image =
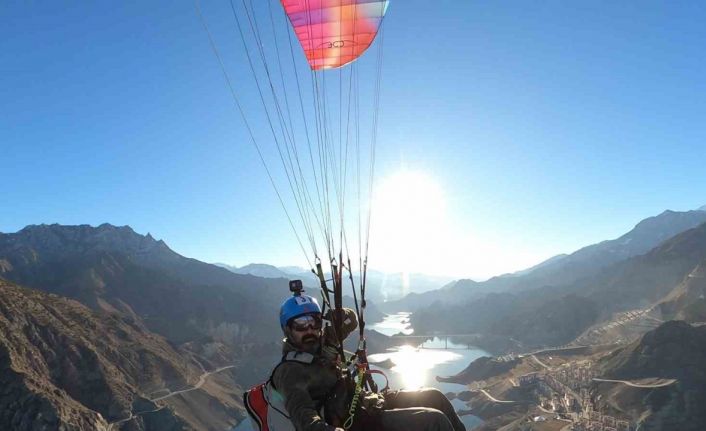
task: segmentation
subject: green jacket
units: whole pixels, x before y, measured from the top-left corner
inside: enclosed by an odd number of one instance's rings
[[[336,342],[330,332],[325,331],[321,347],[316,355],[298,351],[286,338],[283,343],[283,356],[285,360],[277,366],[272,376],[272,381],[277,391],[284,397],[286,409],[297,431],[329,431],[333,423],[345,421],[349,404],[349,395],[343,379],[344,371],[341,366],[337,365],[335,348]],[[358,327],[356,313],[350,309],[345,309],[345,316],[343,324],[343,334],[344,339]],[[321,412],[325,407],[327,418],[332,424],[327,424],[321,416]],[[287,360],[288,354],[290,359],[296,356],[295,360]]]

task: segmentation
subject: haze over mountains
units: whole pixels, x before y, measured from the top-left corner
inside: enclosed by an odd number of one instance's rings
[[[250,264],[240,268],[221,263],[217,263],[213,265],[225,268],[232,272],[239,274],[247,274],[263,278],[288,280],[298,279],[302,280],[306,291],[318,298],[320,290],[320,282],[311,272],[299,267],[288,267],[278,268],[274,266],[266,264]],[[377,301],[382,302],[380,296],[370,295],[366,294],[366,312],[367,320],[374,321],[382,320],[384,315],[377,306]],[[344,294],[343,301],[343,306],[353,309],[355,308],[355,301],[350,295]],[[360,277],[354,277],[357,284]]]
[[[459,280],[450,284],[440,291],[419,295],[411,295],[396,303],[388,304],[388,307],[416,310],[419,306],[436,301],[451,303],[477,296],[484,293],[544,287],[571,283],[583,277],[589,276],[605,267],[625,259],[648,252],[665,240],[677,234],[706,222],[706,210],[679,212],[667,210],[661,214],[641,221],[629,232],[614,240],[609,240],[585,247],[571,254],[555,256],[529,269],[495,277],[483,282],[476,282],[472,280]]]
[[[435,296],[428,294],[408,297],[399,302],[404,306],[417,307],[413,319],[414,327],[423,333],[437,331],[456,333],[474,332],[511,337],[525,347],[563,344],[571,341],[592,325],[611,318],[613,313],[626,310],[650,308],[652,313],[666,313],[657,317],[673,318],[677,314],[667,315],[668,308],[651,308],[666,297],[693,273],[706,257],[706,211],[667,212],[638,223],[634,229],[619,238],[587,247],[528,273],[495,278],[482,283],[462,281],[443,289]]]
[[[429,275],[418,273],[389,273],[368,269],[366,280],[366,294],[368,298],[378,303],[399,299],[411,293],[422,293],[436,290],[453,281],[451,277]],[[272,265],[257,263],[249,264],[242,267],[237,267],[221,263],[214,264],[239,274],[247,274],[267,278],[301,279],[305,285],[311,288],[318,288],[320,283],[318,279],[311,271],[304,268],[294,266],[276,267]],[[359,274],[354,274],[354,279],[357,285],[360,280]]]

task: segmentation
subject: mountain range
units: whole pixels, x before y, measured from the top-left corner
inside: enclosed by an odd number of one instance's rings
[[[281,300],[288,295],[287,279],[301,278],[314,290],[317,281],[302,268],[254,264],[241,268],[224,268],[179,255],[160,240],[134,232],[130,227],[105,224],[98,226],[33,225],[11,234],[0,234],[0,372],[0,429],[54,429],[62,423],[66,430],[96,429],[141,431],[226,429],[244,416],[239,394],[242,389],[264,378],[278,358],[281,333],[275,316]],[[562,345],[624,311],[638,309],[655,321],[682,319],[697,325],[706,320],[706,210],[681,212],[668,211],[640,222],[626,235],[553,258],[534,267],[481,282],[462,280],[449,283],[445,279],[414,275],[406,279],[371,271],[370,285],[378,300],[413,292],[400,300],[381,303],[387,311],[414,311],[412,322],[416,332],[481,333],[488,338],[509,340],[515,346],[498,348],[503,351]],[[665,323],[667,336],[645,336],[614,355],[603,365],[606,375],[635,377],[644,356],[668,363],[668,348],[655,357],[655,343],[671,336],[697,340],[699,332]],[[696,399],[690,388],[679,387],[668,399],[639,400],[640,405],[678,409]],[[370,321],[383,318],[372,300],[367,314]],[[387,341],[371,333],[370,342],[382,349]],[[659,421],[659,413],[649,420]]]
[[[549,286],[566,285],[599,272],[604,268],[621,261],[647,252],[673,236],[706,222],[706,210],[701,209],[692,211],[680,212],[668,210],[659,215],[642,220],[630,231],[616,239],[603,241],[580,249],[570,254],[555,256],[531,268],[514,273],[501,275],[482,282],[464,279],[450,283],[440,290],[419,294],[411,294],[398,301],[391,301],[385,305],[387,311],[397,309],[412,311],[437,301],[450,304],[472,299],[491,293],[532,289]]]
[[[243,334],[252,332],[254,336],[274,335],[280,331],[276,319],[269,319],[259,309],[276,309],[287,290],[287,282],[237,274],[175,253],[162,241],[157,241],[149,235],[139,235],[130,228],[104,224],[95,228],[86,225],[76,226],[45,225],[29,226],[14,234],[0,234],[0,276],[21,285],[42,290],[75,299],[93,309],[119,313],[139,318],[151,330],[178,344],[197,340],[201,337],[230,332],[222,341],[235,346]]]
[[[687,280],[688,284],[680,290],[692,292],[688,297],[699,296],[701,291],[692,287],[697,282],[688,280],[706,256],[706,211],[675,212],[667,211],[661,214],[638,223],[634,229],[617,239],[587,247],[529,272],[491,279],[485,282],[460,281],[433,294],[413,295],[387,307],[419,306],[412,317],[413,325],[420,333],[439,331],[454,333],[478,332],[509,337],[519,342],[517,348],[564,344],[571,341],[590,326],[611,318],[615,312],[633,309],[650,309],[652,313],[668,313],[657,318],[670,317],[686,307],[692,306],[692,302],[675,304],[676,294],[667,299],[672,291]],[[677,308],[670,316],[668,303]],[[659,308],[650,308],[659,303],[664,305]]]
[[[73,351],[79,351],[74,373],[85,373],[93,379],[101,378],[98,368],[126,370],[114,352],[129,354],[131,348],[137,351],[134,355],[142,366],[156,368],[114,375],[115,379],[95,388],[80,384],[64,397],[100,413],[105,421],[110,422],[131,411],[131,403],[138,402],[143,410],[152,405],[146,395],[150,390],[174,391],[197,381],[194,370],[204,372],[235,364],[239,367],[213,377],[200,390],[169,398],[183,429],[205,430],[223,429],[243,418],[242,403],[234,392],[265,377],[279,356],[278,340],[282,335],[275,315],[281,301],[288,293],[286,281],[242,275],[177,254],[162,241],[136,233],[130,228],[105,224],[97,227],[49,225],[29,226],[16,233],[0,235],[0,279],[49,294],[46,298],[68,298],[76,305],[81,304],[85,315],[113,319],[118,327],[104,329],[126,335],[125,348],[116,339],[101,332],[98,324],[90,324],[76,343],[93,342],[88,346],[74,347],[69,329],[89,323],[88,316],[66,326],[57,326],[50,349],[59,361]],[[181,374],[166,369],[167,359],[152,359],[146,353],[153,340],[172,362],[180,358]],[[1,345],[11,351],[40,342],[39,338],[20,339],[7,337]],[[51,385],[67,390],[52,380],[53,368],[36,377],[37,385],[51,392]],[[125,429],[164,430],[139,423],[148,419],[149,415],[125,422]],[[10,355],[10,369],[29,361],[26,357]],[[71,314],[72,308],[47,312],[58,317]],[[151,384],[150,372],[166,374]],[[0,317],[10,319],[11,308],[6,308]],[[23,327],[39,326],[38,332],[43,330],[41,325],[32,322]],[[102,405],[85,404],[103,398]],[[32,313],[19,309],[12,316]],[[93,394],[90,400],[73,396]],[[20,293],[12,297],[25,304]],[[48,300],[36,298],[35,303],[42,304]],[[84,356],[93,362],[85,362]]]

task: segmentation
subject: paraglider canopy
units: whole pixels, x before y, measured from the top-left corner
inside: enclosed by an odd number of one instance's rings
[[[341,67],[355,60],[367,50],[375,38],[388,6],[388,0],[280,0],[306,55],[307,60],[312,70],[328,69]]]

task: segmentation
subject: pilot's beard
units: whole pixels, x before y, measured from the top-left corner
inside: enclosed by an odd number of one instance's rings
[[[320,346],[320,337],[313,335],[308,335],[303,338],[301,344],[300,342],[300,347],[302,351],[313,354],[318,353]]]

